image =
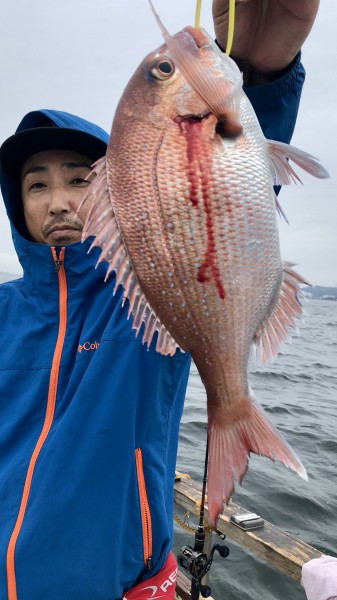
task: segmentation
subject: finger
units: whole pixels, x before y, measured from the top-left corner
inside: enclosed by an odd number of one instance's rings
[[[213,0],[213,16],[219,16],[228,13],[229,7],[229,0],[223,1],[225,0]],[[251,0],[236,0],[235,5],[242,4],[249,2],[251,2]]]

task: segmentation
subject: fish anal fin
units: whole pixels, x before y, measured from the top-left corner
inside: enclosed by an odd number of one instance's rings
[[[278,299],[269,317],[259,328],[255,333],[253,340],[254,348],[258,358],[263,364],[276,355],[281,344],[286,341],[297,328],[303,311],[301,300],[305,297],[299,285],[310,285],[303,277],[294,271],[292,263],[283,262],[283,275],[281,287]]]
[[[288,185],[293,182],[296,183],[297,181],[301,183],[300,179],[289,163],[290,160],[314,177],[321,179],[329,178],[329,174],[321,164],[319,160],[306,152],[290,145],[272,140],[267,140],[269,154],[271,165],[270,164],[274,185]]]
[[[125,245],[120,230],[113,208],[113,203],[108,186],[106,170],[106,158],[104,157],[94,164],[92,172],[88,178],[91,182],[80,206],[87,202],[91,204],[84,227],[82,236],[83,240],[92,236],[96,236],[90,248],[99,247],[101,251],[97,264],[106,260],[108,264],[105,281],[113,271],[116,275],[114,294],[119,286],[123,287],[124,293],[122,303],[129,300],[129,312],[132,316],[133,326],[137,336],[143,324],[145,325],[142,342],[150,346],[154,333],[158,332],[156,350],[162,354],[173,355],[179,346],[158,318],[150,306],[142,290]]]
[[[241,484],[248,467],[249,457],[251,452],[268,458],[274,461],[278,460],[296,472],[302,479],[307,480],[307,473],[301,462],[283,437],[274,426],[252,396],[243,400],[241,404],[246,406],[242,418],[237,418],[238,407],[231,408],[233,416],[229,415],[222,419],[210,412],[208,430],[209,441],[208,478],[208,507],[211,524],[215,526],[217,517],[223,508],[223,503],[228,502],[233,492],[235,480]]]

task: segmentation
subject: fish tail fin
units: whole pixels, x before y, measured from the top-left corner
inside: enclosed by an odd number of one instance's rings
[[[274,461],[279,460],[286,466],[292,469],[303,479],[307,480],[306,470],[299,459],[283,437],[271,423],[261,407],[251,397],[243,401],[245,417],[238,419],[229,414],[227,420],[222,422],[211,413],[209,419],[208,434],[209,438],[208,479],[208,505],[211,524],[215,526],[216,520],[223,507],[223,501],[228,502],[234,489],[234,480],[241,483],[248,467],[249,456],[251,452],[267,457]]]

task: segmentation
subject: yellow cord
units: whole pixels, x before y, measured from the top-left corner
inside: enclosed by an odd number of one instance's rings
[[[228,26],[228,30],[226,50],[226,54],[229,55],[231,51],[233,42],[234,34],[235,10],[235,0],[229,0],[229,5]],[[202,0],[197,0],[196,4],[195,21],[195,28],[198,29],[200,28],[200,20],[201,8]]]
[[[233,42],[234,34],[235,9],[235,0],[229,0],[229,6],[228,27],[228,34],[227,39],[226,54],[229,56],[231,51]]]
[[[195,18],[195,28],[198,29],[200,28],[200,20],[201,8],[202,0],[197,0]]]

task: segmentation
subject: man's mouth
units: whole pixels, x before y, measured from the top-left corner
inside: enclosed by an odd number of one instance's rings
[[[82,224],[78,223],[77,224],[64,222],[46,226],[44,229],[44,238],[50,242],[56,244],[71,243],[75,241],[79,241],[81,238],[81,233],[83,228]]]
[[[77,227],[69,225],[65,223],[64,224],[55,226],[51,228],[48,232],[48,235],[52,234],[52,233],[68,231],[81,231],[82,229],[82,227]]]
[[[52,234],[56,234],[63,231],[82,231],[83,225],[79,219],[59,220],[50,220],[50,222],[44,226],[44,232],[43,230],[44,235],[48,236]]]

